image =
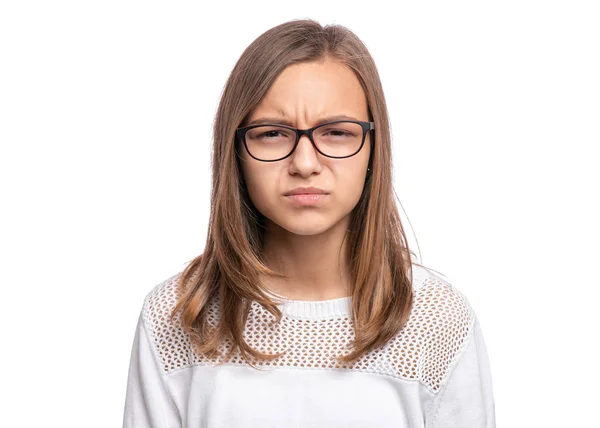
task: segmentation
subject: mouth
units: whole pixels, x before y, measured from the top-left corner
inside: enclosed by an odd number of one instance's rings
[[[286,200],[297,206],[318,206],[322,205],[329,195],[324,193],[303,193],[301,194],[294,194],[285,196]]]
[[[309,186],[311,187],[298,187],[285,193],[284,196],[298,195],[305,194],[328,194],[328,192],[320,188]]]

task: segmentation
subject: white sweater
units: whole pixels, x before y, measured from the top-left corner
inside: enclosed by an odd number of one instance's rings
[[[130,362],[124,412],[124,428],[159,427],[163,428],[306,427],[425,427],[495,428],[495,410],[489,361],[478,318],[465,296],[434,272],[413,264],[415,298],[408,324],[384,346],[370,352],[351,367],[340,367],[333,357],[346,352],[342,349],[353,337],[350,297],[321,301],[286,300],[279,303],[284,315],[280,324],[268,322],[277,319],[254,301],[244,332],[246,341],[255,348],[268,353],[290,350],[276,361],[261,363],[259,372],[237,357],[221,367],[191,351],[190,341],[177,322],[168,322],[168,316],[178,297],[177,285],[181,272],[156,285],[145,297],[134,338]],[[212,304],[212,323],[218,318],[217,306]]]

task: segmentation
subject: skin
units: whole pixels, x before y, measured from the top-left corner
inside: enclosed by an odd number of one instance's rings
[[[371,148],[370,143],[371,133],[367,133],[364,146],[355,156],[342,159],[329,158],[318,153],[306,135],[302,136],[294,153],[287,158],[276,162],[262,162],[254,159],[242,148],[242,170],[251,200],[259,211],[268,219],[265,243],[265,259],[269,268],[290,276],[289,280],[261,278],[263,286],[274,293],[294,300],[327,300],[351,295],[349,270],[344,255],[344,235],[349,223],[349,215],[358,202],[363,191]],[[296,128],[304,129],[317,125],[326,116],[344,114],[362,121],[369,121],[367,99],[358,79],[349,67],[330,59],[325,61],[297,64],[288,67],[280,74],[258,106],[253,111],[248,122],[258,118],[273,117],[289,120]],[[321,207],[298,207],[290,202],[283,194],[299,186],[314,186],[330,192]]]

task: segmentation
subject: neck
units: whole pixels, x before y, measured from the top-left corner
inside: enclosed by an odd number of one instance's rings
[[[287,279],[283,278],[272,278],[262,277],[263,285],[269,290],[288,299],[313,301],[334,299],[351,295],[351,283],[346,258],[346,248],[347,240],[343,240],[347,229],[348,217],[327,230],[317,235],[300,235],[294,234],[270,222],[268,223],[265,236],[264,255],[265,261],[268,267],[278,273],[286,275]]]

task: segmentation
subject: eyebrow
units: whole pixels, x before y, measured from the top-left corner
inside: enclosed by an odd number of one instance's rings
[[[269,117],[261,117],[263,118],[258,118],[251,121],[245,126],[250,126],[260,124],[266,124],[264,123],[286,125],[294,128],[294,124],[290,121],[283,118]],[[352,116],[342,115],[334,115],[330,116],[324,117],[317,121],[315,126],[323,123],[340,120],[351,120],[358,121],[360,120]]]

